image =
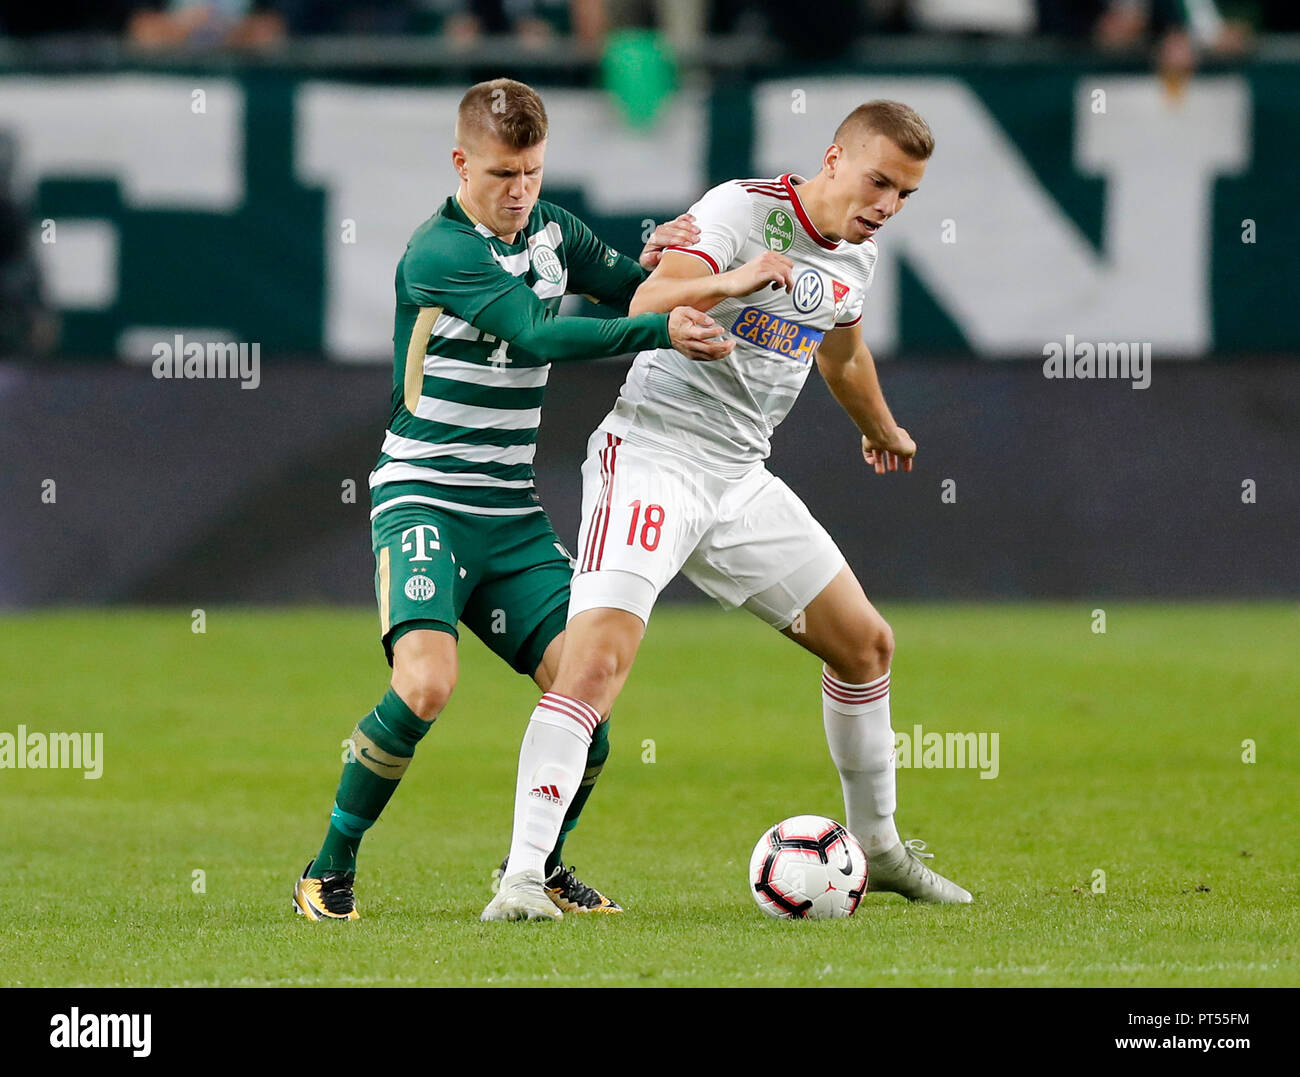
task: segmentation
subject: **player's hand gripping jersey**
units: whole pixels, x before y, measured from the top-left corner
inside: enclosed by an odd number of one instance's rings
[[[733,180],[711,189],[690,209],[702,234],[695,248],[677,248],[704,260],[715,274],[737,268],[770,248],[794,260],[794,292],[768,287],[744,297],[723,299],[709,313],[737,339],[731,356],[709,363],[694,363],[669,347],[642,352],[636,358],[615,406],[599,427],[625,441],[687,456],[721,477],[738,477],[770,455],[770,435],[794,405],[825,332],[859,322],[866,289],[870,286],[877,254],[873,240],[857,245],[826,240],[813,226],[799,200],[800,177],[788,174],[772,180]]]

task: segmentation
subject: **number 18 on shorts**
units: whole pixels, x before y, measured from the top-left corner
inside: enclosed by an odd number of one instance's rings
[[[632,444],[600,429],[591,438],[583,468],[583,512],[569,617],[592,608],[626,609],[647,622],[657,596],[679,571],[725,607],[738,607],[788,580],[797,583],[788,599],[781,596],[776,614],[754,607],[754,612],[781,628],[790,621],[796,602],[810,601],[836,574],[845,561],[833,541],[794,493],[760,463],[737,479],[714,475],[686,458]]]

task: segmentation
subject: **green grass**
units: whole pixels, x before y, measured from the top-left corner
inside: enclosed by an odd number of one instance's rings
[[[1088,606],[886,606],[898,639],[892,694],[896,730],[998,732],[1001,773],[985,781],[972,769],[900,771],[900,830],[929,840],[936,868],[973,890],[977,903],[963,908],[914,907],[894,895],[872,895],[850,921],[788,924],[763,918],[748,894],[745,868],[754,840],[777,818],[805,812],[842,816],[837,779],[823,743],[817,661],[745,615],[669,607],[658,612],[612,726],[613,756],[568,853],[585,877],[625,903],[626,915],[549,924],[478,924],[489,872],[508,846],[515,755],[537,692],[468,637],[462,645],[461,686],[362,850],[358,923],[309,925],[290,912],[290,884],[319,844],[337,779],[344,736],[384,690],[386,672],[368,612],[207,610],[207,633],[192,634],[188,610],[78,611],[0,617],[1,730],[103,731],[104,776],[93,782],[70,770],[0,770],[0,985],[720,985],[1231,986],[1300,984],[1295,908],[1300,682],[1296,659],[1300,609],[1281,606],[1107,606],[1107,634],[1093,634]],[[1256,742],[1257,762],[1241,761],[1245,739]],[[193,871],[205,872],[206,894],[192,892]],[[1092,892],[1094,870],[1105,871],[1106,893]]]

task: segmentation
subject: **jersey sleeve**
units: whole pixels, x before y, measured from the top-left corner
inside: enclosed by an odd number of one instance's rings
[[[837,315],[835,323],[835,328],[842,328],[851,327],[860,323],[864,305],[866,291],[870,288],[874,275],[874,261],[861,282],[852,287],[844,307]]]
[[[403,285],[411,302],[420,307],[439,307],[471,324],[485,307],[523,286],[522,281],[508,273],[494,261],[487,246],[476,235],[449,229],[425,237],[410,248],[404,261]]]
[[[864,302],[864,294],[861,289],[854,288],[849,296],[844,308],[837,317],[834,328],[841,328],[850,327],[859,323],[861,319]]]
[[[473,323],[477,329],[519,346],[547,363],[601,358],[671,346],[667,315],[654,312],[620,318],[578,317],[556,317],[528,288],[524,287],[518,292],[501,297],[484,308]]]
[[[568,290],[574,294],[588,295],[614,308],[626,311],[636,290],[648,275],[636,260],[628,257],[598,238],[583,221],[556,206],[563,232],[566,267],[568,271]]]
[[[727,182],[711,189],[687,211],[695,217],[701,233],[699,240],[691,247],[672,247],[667,249],[694,255],[707,263],[714,274],[725,272],[737,258],[749,235],[752,218],[752,203],[749,193],[734,182]]]
[[[407,251],[403,285],[410,300],[420,307],[439,307],[482,331],[519,346],[546,362],[601,358],[671,345],[666,315],[654,313],[615,319],[556,317],[521,277],[514,277],[496,264],[486,246],[473,234],[449,230],[435,241],[431,237]]]

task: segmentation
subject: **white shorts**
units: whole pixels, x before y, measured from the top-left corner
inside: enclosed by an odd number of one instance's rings
[[[577,565],[571,587],[569,618],[593,608],[618,608],[634,613],[646,624],[659,593],[679,571],[726,608],[744,607],[774,627],[785,628],[828,585],[846,561],[833,540],[786,484],[760,464],[738,480],[711,475],[684,458],[631,444],[599,428],[591,437],[583,469],[583,505]]]

